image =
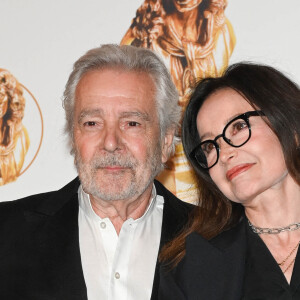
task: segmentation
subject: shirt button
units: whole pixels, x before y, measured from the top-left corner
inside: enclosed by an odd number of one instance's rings
[[[105,222],[101,222],[100,225],[101,228],[104,229],[106,228],[106,223]]]
[[[118,279],[120,278],[120,275],[117,271],[115,274],[115,278]]]

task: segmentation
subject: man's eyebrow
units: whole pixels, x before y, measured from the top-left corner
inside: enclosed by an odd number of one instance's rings
[[[127,111],[129,112],[125,112],[121,113],[121,118],[136,117],[137,117],[146,121],[150,121],[150,117],[149,114],[138,111]]]
[[[82,111],[81,112],[79,116],[78,121],[79,123],[83,118],[87,117],[96,116],[102,116],[103,114],[103,110],[101,109],[85,109]]]

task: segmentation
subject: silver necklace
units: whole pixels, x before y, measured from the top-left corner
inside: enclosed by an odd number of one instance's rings
[[[252,229],[254,233],[261,234],[278,234],[285,231],[291,231],[298,230],[300,227],[300,223],[294,223],[289,225],[285,227],[275,228],[262,228],[254,226],[248,219],[248,223],[249,225]]]

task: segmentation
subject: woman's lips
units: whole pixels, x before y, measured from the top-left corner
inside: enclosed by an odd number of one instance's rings
[[[246,171],[254,165],[253,163],[249,164],[245,164],[239,165],[234,167],[228,171],[227,170],[226,177],[230,182],[234,177],[235,177],[241,173],[245,172]]]

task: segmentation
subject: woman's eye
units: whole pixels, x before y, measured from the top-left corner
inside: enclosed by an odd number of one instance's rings
[[[202,148],[202,149],[205,154],[209,154],[210,153],[215,149],[215,145],[212,143],[207,143],[203,145]]]
[[[243,130],[243,129],[248,127],[246,122],[244,121],[240,121],[238,122],[233,124],[233,132],[236,133],[242,130]]]

